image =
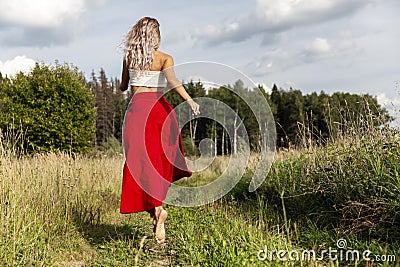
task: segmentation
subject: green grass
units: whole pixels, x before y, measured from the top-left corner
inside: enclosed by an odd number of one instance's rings
[[[5,149],[1,149],[0,166],[0,260],[1,266],[339,266],[400,266],[400,137],[395,132],[385,136],[355,137],[338,141],[324,147],[316,147],[279,152],[266,180],[256,192],[247,192],[251,170],[245,176],[231,192],[220,200],[205,206],[190,208],[166,206],[169,216],[166,224],[167,244],[158,245],[153,238],[151,219],[146,213],[126,215],[119,214],[119,205],[123,160],[123,156],[103,154],[88,156],[51,153],[20,157]],[[376,255],[396,255],[396,262],[374,263],[369,265],[364,261],[294,261],[282,262],[275,257],[272,261],[260,261],[257,257],[258,252],[266,247],[268,251],[314,250],[319,252],[330,247],[335,248],[338,238],[346,238],[348,249],[370,250]],[[180,182],[188,185],[203,184],[216,178],[226,164],[228,158],[220,157],[213,164],[212,168]]]

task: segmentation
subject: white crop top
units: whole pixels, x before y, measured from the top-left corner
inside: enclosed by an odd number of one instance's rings
[[[166,87],[167,83],[165,75],[163,71],[140,70],[133,69],[129,69],[130,83],[131,86],[135,86],[154,87]]]

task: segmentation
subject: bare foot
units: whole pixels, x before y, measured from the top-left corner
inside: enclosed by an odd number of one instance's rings
[[[155,215],[153,218],[153,223],[152,221],[153,225],[153,233],[155,233],[156,229],[157,222],[157,218]]]
[[[167,218],[167,214],[168,215],[166,211],[162,209],[159,214],[157,218],[157,220],[155,230],[155,236],[157,243],[161,243],[160,244],[165,242],[165,229],[164,224]]]
[[[156,209],[154,208],[148,211],[151,218],[152,218],[153,222],[152,222],[154,227],[153,230],[154,233],[155,231],[155,229],[157,221]]]

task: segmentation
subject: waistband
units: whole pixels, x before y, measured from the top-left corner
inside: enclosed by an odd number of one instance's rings
[[[149,100],[167,102],[167,101],[164,96],[164,93],[162,92],[137,92],[139,93],[135,93],[132,98],[132,101],[143,100]]]

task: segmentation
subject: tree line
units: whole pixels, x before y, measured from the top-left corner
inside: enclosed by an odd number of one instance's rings
[[[124,93],[118,90],[120,83],[119,79],[107,77],[103,68],[98,75],[93,71],[88,81],[74,66],[57,64],[53,67],[37,64],[31,73],[27,74],[20,73],[13,78],[3,77],[0,73],[0,127],[2,133],[13,132],[25,136],[24,149],[28,151],[46,151],[56,149],[81,152],[91,147],[103,147],[113,140],[122,141],[122,130],[125,112],[132,95],[130,90]],[[269,92],[260,86],[256,88],[247,88],[242,81],[238,80],[234,84],[205,89],[201,82],[191,81],[183,85],[193,98],[204,97],[218,100],[226,104],[239,115],[247,132],[251,149],[256,151],[262,149],[261,141],[268,129],[259,126],[255,116],[247,103],[234,92],[239,92],[256,103],[259,95],[255,93],[257,89],[267,101],[275,122],[277,142],[277,147],[285,147],[313,142],[322,145],[330,139],[346,133],[348,125],[380,127],[392,120],[386,109],[378,104],[376,97],[366,94],[361,95],[339,92],[330,95],[322,91],[318,93],[304,94],[298,89],[285,90],[274,85]],[[224,154],[235,153],[236,135],[230,136],[222,124],[207,118],[197,118],[188,122],[182,129],[182,134],[186,153],[190,155],[199,154],[198,148],[200,141],[206,138],[213,140],[215,145],[211,144],[209,149],[211,154]],[[171,90],[165,96],[174,108],[182,103],[182,99]],[[213,109],[215,113],[224,112],[218,106],[204,108]],[[232,119],[223,123],[234,125],[240,123]]]
[[[355,94],[340,92],[336,92],[330,95],[322,91],[318,93],[304,94],[299,90],[291,88],[287,91],[274,85],[269,93],[261,86],[257,87],[268,102],[275,122],[277,143],[278,148],[305,144],[304,139],[322,145],[326,143],[329,139],[345,133],[350,125],[360,127],[380,126],[392,121],[387,110],[378,103],[376,97],[368,94]],[[97,111],[97,125],[96,130],[97,144],[103,144],[110,137],[122,140],[121,132],[124,114],[132,94],[129,90],[125,95],[118,90],[119,84],[119,79],[108,80],[103,69],[98,79],[92,72],[91,87],[95,89]],[[221,101],[234,110],[242,120],[249,137],[250,145],[252,150],[259,150],[261,141],[262,133],[255,117],[247,103],[233,92],[239,91],[243,94],[248,94],[250,100],[255,95],[254,88],[246,88],[240,79],[232,85],[226,85],[206,90],[202,83],[192,81],[184,83],[184,87],[193,98],[207,97]],[[207,118],[197,118],[188,122],[182,129],[182,134],[186,153],[191,154],[197,154],[200,141],[205,138],[209,138],[214,141],[215,146],[210,147],[214,154],[226,154],[234,152],[230,138],[222,124]],[[184,101],[171,89],[164,95],[174,108]],[[200,107],[203,108],[217,108],[213,107]]]

